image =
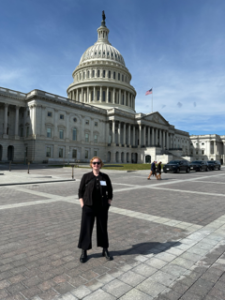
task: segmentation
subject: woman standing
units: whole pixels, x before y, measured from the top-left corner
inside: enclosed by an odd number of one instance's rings
[[[157,176],[158,174],[157,179],[160,180],[161,180],[161,161],[160,161],[157,166]]]
[[[84,263],[87,259],[87,250],[92,249],[92,233],[95,219],[96,217],[97,223],[97,246],[103,248],[102,255],[106,257],[107,261],[112,259],[108,251],[109,244],[108,239],[107,225],[108,221],[108,209],[111,204],[113,195],[111,182],[107,174],[101,173],[100,169],[103,165],[102,160],[98,157],[93,157],[90,161],[90,166],[92,169],[92,171],[83,175],[80,185],[79,190],[79,197],[80,203],[82,210],[82,214],[80,236],[78,246],[82,251],[80,259],[80,262]]]

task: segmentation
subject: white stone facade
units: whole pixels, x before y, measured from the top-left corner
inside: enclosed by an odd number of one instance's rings
[[[225,137],[213,136],[191,136],[186,132],[177,129],[167,121],[157,112],[149,114],[135,113],[135,103],[136,91],[130,83],[131,75],[125,64],[124,58],[108,41],[109,29],[103,24],[97,29],[98,39],[96,43],[85,51],[81,58],[78,66],[73,73],[73,82],[67,89],[68,98],[63,97],[39,90],[33,90],[27,94],[0,87],[0,161],[4,162],[11,161],[19,162],[28,161],[35,163],[50,161],[61,162],[77,161],[88,162],[92,156],[99,155],[105,162],[122,163],[144,163],[159,159],[164,163],[176,158],[197,159],[202,159],[202,155],[197,154],[196,141],[200,142],[204,140],[216,143],[214,148],[204,145],[204,159],[224,159],[224,149]]]

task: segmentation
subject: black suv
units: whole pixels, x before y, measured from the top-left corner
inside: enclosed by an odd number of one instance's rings
[[[210,160],[212,161],[209,161],[207,162],[211,170],[217,170],[215,169],[220,170],[221,168],[221,163],[218,161]]]
[[[209,171],[210,167],[208,163],[209,162],[203,161],[194,161],[190,163],[190,170],[201,171]]]
[[[175,161],[170,161],[169,163],[164,165],[163,169],[164,173],[170,172],[179,173],[181,171],[186,171],[188,174],[190,171],[190,166],[188,161],[180,160],[173,160]]]

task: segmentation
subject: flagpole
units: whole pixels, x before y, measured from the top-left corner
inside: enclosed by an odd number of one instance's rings
[[[152,89],[152,114],[153,112],[153,87]]]

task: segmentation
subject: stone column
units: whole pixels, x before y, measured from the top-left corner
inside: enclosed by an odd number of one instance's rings
[[[100,97],[99,98],[101,104],[102,102],[102,85],[100,88]]]
[[[112,124],[112,144],[115,144],[115,122],[113,119]]]
[[[46,113],[45,108],[47,107],[42,106],[41,109],[41,119],[42,117],[41,124],[41,134],[42,136],[46,136],[45,129],[45,125]],[[53,131],[52,133],[52,138],[53,136]]]
[[[159,142],[158,139],[159,141],[158,136],[158,130],[156,127],[155,132],[155,141],[156,147],[159,143]]]
[[[165,130],[163,130],[163,148],[164,150],[166,145],[165,140]]]
[[[217,150],[216,139],[214,142],[214,155],[217,155]],[[215,157],[215,159],[216,159],[216,158]]]
[[[8,119],[8,106],[10,105],[6,104],[5,103],[4,114],[4,134],[7,135],[7,131]]]
[[[79,98],[78,89],[76,89],[76,101],[79,101]]]
[[[123,123],[123,144],[125,147],[126,143],[126,123]]]
[[[124,91],[124,105],[126,105],[126,91]]]
[[[154,128],[152,126],[152,146],[155,146],[155,142],[154,133]]]
[[[17,106],[16,106],[15,121],[15,136],[18,137],[19,122],[19,108],[21,107]]]
[[[167,141],[166,145],[168,145],[166,147],[168,151],[169,149],[169,134],[167,130],[166,135]]]
[[[81,90],[81,102],[84,102],[84,91],[82,87]]]
[[[89,103],[90,101],[89,87],[87,87],[87,95],[86,102]]]
[[[128,138],[127,142],[129,147],[131,146],[131,126],[132,125],[128,124]]]
[[[136,143],[135,138],[135,125],[133,125],[133,145],[134,147]]]
[[[55,109],[54,112],[54,138],[58,138],[58,130],[57,126],[58,122],[58,110]]]
[[[121,89],[119,89],[119,103],[121,106]]]
[[[94,95],[93,96],[95,102],[96,100],[96,95],[97,97],[96,93],[97,95],[96,91],[96,87],[94,87]]]
[[[141,147],[142,143],[142,137],[141,139],[142,130],[142,126],[143,125],[139,124],[139,147]]]
[[[146,146],[146,126],[144,126],[143,129],[143,145]]]
[[[118,143],[120,147],[121,145],[121,122],[118,122]]]
[[[148,127],[148,146],[150,146],[150,127]]]
[[[109,140],[109,124],[107,121],[106,126],[106,133],[105,131],[106,135],[106,146],[108,146]]]
[[[113,104],[115,104],[115,88],[113,88]]]
[[[109,87],[107,87],[106,96],[106,103],[109,103]]]
[[[163,147],[162,142],[162,131],[163,130],[159,129],[159,142],[161,149]]]

